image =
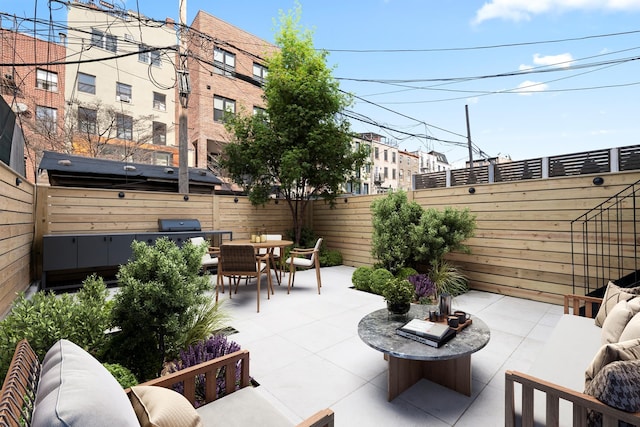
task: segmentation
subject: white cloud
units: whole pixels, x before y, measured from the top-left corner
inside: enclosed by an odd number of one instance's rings
[[[536,53],[533,58],[534,64],[539,65],[556,67],[561,68],[567,68],[571,66],[573,62],[573,58],[570,53],[566,53],[557,55],[553,55],[541,56],[540,54]]]
[[[519,66],[519,70],[522,71],[529,71],[533,69],[533,66],[529,65],[522,64]]]
[[[541,92],[545,91],[548,87],[548,85],[544,83],[529,81],[524,81],[515,89],[511,91],[520,95],[526,96],[530,96],[535,92]]]
[[[477,97],[469,97],[471,98],[467,98],[467,104],[478,104],[479,102],[479,98]]]
[[[478,24],[493,19],[499,19],[515,21],[520,21],[529,20],[535,15],[552,12],[557,13],[572,10],[592,10],[625,11],[640,10],[640,0],[534,0],[490,0],[481,7],[477,12],[473,23]]]

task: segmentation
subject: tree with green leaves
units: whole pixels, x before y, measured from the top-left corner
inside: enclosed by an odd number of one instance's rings
[[[311,32],[302,28],[300,24],[301,9],[299,4],[293,12],[280,13],[280,27],[275,39],[279,50],[267,58],[268,75],[264,84],[265,113],[254,115],[241,111],[235,116],[227,115],[227,127],[232,139],[225,147],[220,164],[229,174],[232,180],[243,187],[253,205],[265,204],[276,188],[291,210],[295,233],[295,242],[299,243],[304,215],[309,201],[318,197],[334,203],[343,183],[353,179],[354,174],[364,163],[366,156],[364,149],[354,150],[348,121],[340,114],[351,102],[351,97],[341,91],[326,63],[327,52],[315,50]]]

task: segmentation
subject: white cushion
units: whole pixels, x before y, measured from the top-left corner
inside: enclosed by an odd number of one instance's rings
[[[636,313],[633,317],[627,324],[619,338],[619,341],[627,341],[633,339],[640,338],[640,313]]]
[[[188,400],[182,395],[171,389],[155,386],[135,386],[131,388],[131,403],[140,423],[141,427],[202,427],[202,423],[199,415],[196,410]]]
[[[628,301],[624,300],[616,304],[609,312],[602,325],[602,334],[601,343],[604,344],[618,342],[619,339],[628,322],[630,321],[634,314]]]
[[[31,427],[99,427],[132,426],[139,427],[138,421],[127,395],[117,381],[99,361],[74,343],[63,339],[54,344],[47,353],[42,364],[38,390]]]
[[[302,258],[298,257],[294,257],[293,259],[293,263],[295,266],[308,267],[312,267],[314,264],[312,259]],[[290,263],[291,263],[291,258],[290,258],[285,262]]]
[[[616,285],[612,282],[609,282],[604,295],[602,303],[595,319],[595,324],[601,327],[605,319],[608,314],[619,301],[626,300],[630,300],[640,293],[640,287],[632,288],[622,288]]]

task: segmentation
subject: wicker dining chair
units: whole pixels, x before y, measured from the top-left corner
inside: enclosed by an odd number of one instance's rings
[[[229,295],[232,299],[232,290],[231,279],[233,278],[235,285],[235,294],[238,290],[238,285],[241,277],[257,277],[257,312],[260,312],[260,295],[261,277],[264,272],[267,276],[267,295],[269,300],[273,289],[268,255],[262,256],[256,255],[254,247],[250,245],[222,245],[220,248],[220,257],[216,287],[216,302],[218,299],[218,292],[219,288],[224,289],[223,281],[225,276],[229,278]]]
[[[319,238],[314,247],[309,249],[295,248],[290,251],[289,258],[284,262],[289,265],[289,268],[288,293],[290,292],[290,288],[293,287],[295,279],[295,273],[297,268],[305,268],[303,269],[315,268],[316,272],[317,285],[318,289],[318,294],[320,294],[321,282],[319,253],[323,238]]]

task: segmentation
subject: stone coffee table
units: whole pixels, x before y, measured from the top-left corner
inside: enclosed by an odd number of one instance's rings
[[[398,335],[394,332],[412,318],[427,318],[429,309],[433,310],[434,306],[412,304],[406,319],[402,316],[389,316],[386,308],[375,311],[367,315],[359,322],[358,331],[360,338],[369,346],[383,353],[388,361],[388,400],[390,401],[420,380],[424,378],[466,395],[471,396],[471,354],[485,347],[490,338],[490,331],[487,325],[478,317],[471,315],[472,324],[461,331],[452,339],[440,348],[435,348]]]

